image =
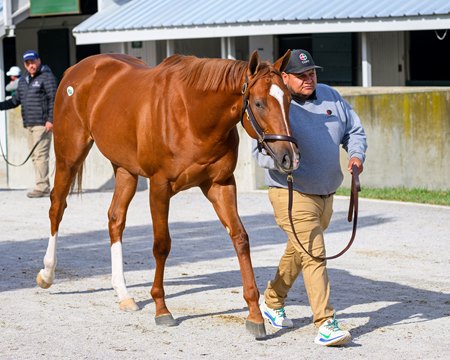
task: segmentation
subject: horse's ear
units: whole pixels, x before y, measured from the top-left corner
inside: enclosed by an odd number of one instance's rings
[[[288,63],[290,58],[291,51],[292,50],[288,49],[285,54],[274,63],[274,67],[280,71],[281,72],[283,72],[286,67]]]
[[[249,64],[248,68],[250,76],[251,76],[255,75],[258,70],[258,65],[259,67],[260,61],[259,56],[257,50],[253,51],[250,57]]]

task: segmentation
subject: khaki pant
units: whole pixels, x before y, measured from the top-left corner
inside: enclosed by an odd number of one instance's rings
[[[284,307],[284,302],[298,275],[302,272],[306,290],[313,316],[314,325],[319,326],[326,320],[334,316],[334,308],[329,304],[330,288],[326,266],[326,261],[319,261],[312,258],[302,250],[293,234],[288,214],[288,189],[269,188],[269,197],[273,207],[275,219],[280,228],[285,231],[288,236],[287,246],[281,259],[274,279],[270,281],[264,295],[267,306],[274,309]],[[326,198],[313,195],[307,195],[294,191],[293,198],[292,216],[297,236],[305,248],[313,255],[321,257],[326,256],[323,232],[328,226],[332,215],[333,195]]]
[[[52,136],[52,132],[45,132],[45,126],[31,126],[26,128],[28,132],[28,144],[31,152],[32,147],[42,138],[42,139],[34,151],[31,158],[32,158],[35,174],[35,190],[46,192],[50,191],[49,172],[49,155]]]

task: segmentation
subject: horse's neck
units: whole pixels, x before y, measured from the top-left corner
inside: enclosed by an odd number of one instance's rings
[[[223,114],[228,114],[227,119],[225,126],[231,129],[237,125],[240,121],[242,116],[242,112],[244,107],[244,98],[240,92],[234,91],[226,95],[226,99],[227,99],[224,103],[224,109],[229,109],[229,112],[224,111]]]

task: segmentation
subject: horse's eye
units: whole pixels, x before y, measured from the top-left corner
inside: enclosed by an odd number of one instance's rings
[[[255,104],[256,107],[258,108],[262,108],[263,107],[261,102],[260,101],[256,101]]]

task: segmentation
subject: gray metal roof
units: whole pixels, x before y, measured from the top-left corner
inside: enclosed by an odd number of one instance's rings
[[[147,31],[157,30],[226,28],[240,26],[244,36],[246,29],[264,26],[323,23],[342,23],[365,22],[369,21],[375,24],[409,20],[436,19],[450,21],[450,0],[317,0],[310,2],[295,0],[259,0],[255,1],[235,0],[117,0],[115,4],[102,11],[95,14],[72,30],[75,36],[85,33],[136,31],[146,30],[147,37],[152,37]],[[218,33],[211,36],[227,36]],[[165,33],[159,33],[158,37],[163,37]],[[173,39],[177,36],[168,33]],[[440,24],[439,29],[446,26]],[[234,32],[231,36],[237,36]]]

